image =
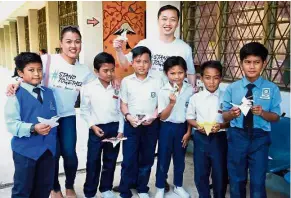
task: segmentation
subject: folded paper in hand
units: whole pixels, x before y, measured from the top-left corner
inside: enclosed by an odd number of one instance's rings
[[[102,140],[102,142],[108,142],[112,143],[114,148],[117,147],[115,146],[121,142],[119,141],[127,140],[127,137],[120,138],[114,137],[110,138],[107,138]]]
[[[208,137],[211,132],[212,127],[217,123],[215,122],[202,122],[197,124],[199,124],[199,126],[203,127],[207,135]]]
[[[117,39],[118,40],[120,40],[127,41],[128,39],[126,35],[127,34],[127,30],[125,30],[121,33],[122,34],[118,36]]]
[[[243,96],[241,105],[233,104],[235,103],[229,103],[232,105],[236,107],[240,108],[240,109],[244,116],[246,116],[248,113],[252,105],[252,100],[248,99],[244,97]]]
[[[60,117],[56,116],[55,116],[50,119],[46,119],[41,117],[37,117],[38,121],[42,124],[45,124],[51,126],[51,128],[55,127],[59,125],[59,123],[57,122]]]
[[[173,94],[177,97],[179,93],[179,86],[175,83],[173,83]]]

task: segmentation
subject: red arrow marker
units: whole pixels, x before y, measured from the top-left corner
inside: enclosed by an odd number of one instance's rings
[[[92,19],[87,19],[87,24],[90,24],[88,25],[93,24],[93,27],[97,25],[98,23],[99,25],[99,22],[96,18],[92,17]]]

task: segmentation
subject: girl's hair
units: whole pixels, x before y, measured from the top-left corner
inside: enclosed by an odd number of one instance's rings
[[[16,68],[15,66],[15,68],[13,77],[19,76],[17,71],[20,70],[22,72],[27,65],[31,63],[40,63],[42,66],[42,61],[40,56],[38,54],[30,52],[22,52],[14,58]]]
[[[80,40],[82,37],[78,27],[76,26],[66,26],[64,27],[63,28],[61,32],[61,35],[60,40],[62,41],[63,38],[65,33],[69,32],[76,33],[80,36]]]
[[[167,58],[165,62],[164,61],[164,66],[163,68],[166,75],[168,71],[173,67],[178,65],[182,67],[182,68],[185,72],[186,74],[187,70],[187,65],[185,60],[180,56],[172,56],[168,58]]]

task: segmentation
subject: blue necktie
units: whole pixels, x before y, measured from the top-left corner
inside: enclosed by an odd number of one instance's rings
[[[243,123],[243,127],[246,128],[253,128],[253,114],[251,110],[250,109],[248,113],[245,117],[244,115]],[[253,100],[253,96],[252,89],[256,86],[253,84],[248,84],[247,87],[248,90],[245,96],[248,99]]]
[[[44,100],[42,100],[40,92],[41,92],[40,88],[37,87],[33,89],[33,92],[37,94],[37,99],[42,105],[43,101]]]

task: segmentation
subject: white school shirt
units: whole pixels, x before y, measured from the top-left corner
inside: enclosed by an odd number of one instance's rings
[[[122,101],[128,105],[128,109],[130,114],[135,115],[140,114],[152,116],[154,112],[157,107],[158,99],[158,94],[162,84],[161,80],[155,78],[150,74],[143,80],[138,79],[135,73],[133,74],[128,76],[123,79],[121,83],[121,90],[120,97]]]
[[[52,89],[55,97],[57,108],[58,116],[63,117],[72,116],[70,115],[75,115],[75,110],[74,106],[80,90],[82,85],[95,79],[96,79],[95,75],[90,70],[87,66],[80,64],[78,61],[73,65],[70,64],[63,59],[60,54],[52,54],[51,57],[49,76],[49,81],[48,88]],[[45,78],[47,55],[42,56],[44,77],[43,81]]]
[[[223,98],[224,92],[220,91],[220,89],[218,89],[213,93],[209,92],[206,88],[204,90],[193,95],[190,99],[189,104],[187,110],[186,119],[191,119],[195,120],[199,123],[200,122],[212,122],[223,123],[224,121],[222,115],[222,110]],[[225,131],[225,129],[221,129],[220,131]]]
[[[176,98],[176,102],[171,112],[169,117],[165,120],[161,120],[165,122],[180,123],[184,123],[186,120],[186,112],[190,97],[193,95],[193,89],[191,85],[185,82],[183,82],[182,88],[179,94]],[[173,88],[169,82],[167,84],[162,87],[159,93],[158,100],[158,112],[160,113],[167,107],[170,102],[170,101],[169,97],[172,92]]]
[[[89,128],[94,125],[107,124],[113,122],[119,122],[119,127],[118,132],[124,133],[123,132],[124,120],[122,115],[120,111],[119,98],[119,90],[114,89],[111,84],[106,88],[103,86],[97,77],[95,80],[85,85],[81,89],[81,96],[80,113],[87,123]]]
[[[195,74],[195,69],[193,61],[192,52],[192,50],[190,46],[182,40],[177,38],[173,41],[169,43],[164,42],[162,41],[158,38],[154,39],[145,39],[140,41],[135,47],[140,46],[144,46],[150,49],[150,50],[152,54],[152,66],[150,70],[150,72],[153,76],[157,78],[162,79],[164,85],[165,84],[169,81],[163,70],[163,65],[166,59],[170,57],[171,56],[181,56],[186,61],[187,65],[187,74]],[[126,56],[129,62],[132,62],[132,54],[131,52],[126,55]]]

